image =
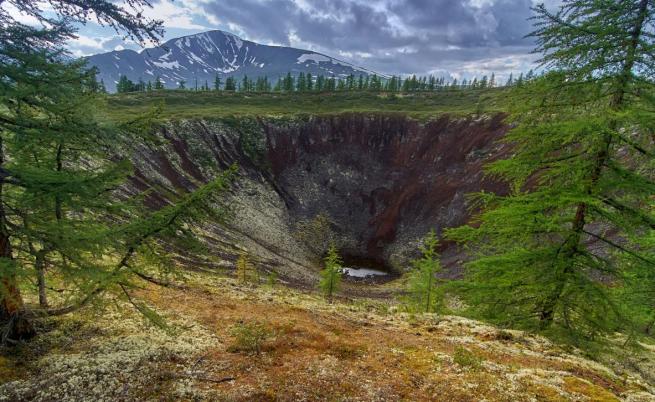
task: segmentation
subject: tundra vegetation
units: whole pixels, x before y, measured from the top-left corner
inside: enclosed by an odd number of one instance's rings
[[[654,134],[655,4],[652,0],[564,0],[556,12],[536,6],[534,36],[544,72],[508,80],[506,88],[496,88],[495,78],[448,84],[437,78],[331,80],[324,76],[318,90],[312,77],[282,77],[274,87],[268,78],[216,81],[212,92],[207,82],[198,90],[164,90],[158,82],[134,90],[133,84],[122,79],[120,95],[106,95],[82,61],[70,61],[62,46],[75,34],[72,24],[95,18],[141,44],[161,38],[162,22],[145,19],[141,11],[150,0],[130,0],[124,6],[111,1],[46,0],[58,18],[44,15],[41,1],[3,0],[44,24],[38,28],[23,25],[0,7],[0,383],[0,400],[435,400],[651,400],[655,394],[655,139]],[[343,265],[327,215],[295,223],[299,239],[325,253],[323,270],[314,273],[320,292],[280,286],[239,286],[261,280],[250,259],[260,262],[260,255],[242,252],[227,272],[207,272],[180,263],[179,254],[207,254],[205,222],[221,225],[229,214],[228,198],[239,173],[236,165],[225,169],[198,187],[167,192],[162,206],[152,207],[154,189],[136,190],[128,182],[136,173],[128,158],[138,144],[155,144],[162,139],[151,135],[164,120],[221,114],[239,122],[241,117],[374,111],[404,113],[426,119],[438,112],[465,115],[505,111],[512,128],[502,141],[512,151],[487,165],[487,174],[510,185],[507,193],[482,192],[470,195],[473,218],[469,225],[444,230],[445,240],[457,242],[468,253],[463,280],[436,280],[441,268],[436,232],[426,234],[403,288],[383,283],[384,299],[333,298],[340,290],[359,285],[341,283]],[[261,151],[241,123],[240,140],[254,156]],[[403,291],[411,314],[390,296]],[[274,269],[268,269],[270,285],[279,282]]]

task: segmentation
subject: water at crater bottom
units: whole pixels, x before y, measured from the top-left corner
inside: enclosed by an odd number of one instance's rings
[[[362,278],[380,276],[386,276],[390,274],[383,271],[370,268],[347,267],[343,267],[342,270],[343,273],[348,276],[358,278]]]

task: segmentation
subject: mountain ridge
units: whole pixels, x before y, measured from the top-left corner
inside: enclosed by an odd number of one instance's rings
[[[220,30],[213,30],[171,39],[160,45],[138,51],[126,49],[98,54],[87,57],[90,66],[95,66],[99,70],[97,78],[103,80],[108,91],[114,92],[121,75],[126,75],[131,81],[154,81],[159,77],[166,88],[177,88],[180,81],[185,80],[189,86],[209,84],[211,87],[217,74],[224,83],[227,77],[242,78],[246,75],[253,78],[266,76],[273,82],[289,72],[296,76],[302,72],[317,75],[344,77],[350,75],[373,75],[375,72],[317,52],[290,47],[265,45],[243,39],[236,35]]]

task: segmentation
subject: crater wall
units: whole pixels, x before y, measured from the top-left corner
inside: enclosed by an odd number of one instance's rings
[[[239,164],[239,177],[228,199],[232,212],[227,225],[208,224],[205,231],[212,248],[224,265],[229,266],[242,247],[248,249],[264,269],[275,270],[287,280],[302,283],[313,281],[323,249],[329,241],[334,241],[343,253],[353,258],[376,260],[396,271],[403,271],[414,256],[420,240],[432,227],[439,233],[445,228],[464,224],[469,217],[465,194],[481,190],[504,191],[504,187],[487,179],[482,174],[482,166],[505,151],[496,141],[507,131],[502,115],[462,118],[442,116],[423,123],[400,114],[341,114],[329,116],[308,116],[292,118],[240,118],[192,120],[168,123],[159,130],[160,143],[140,146],[132,156],[137,169],[131,183],[138,189],[155,189],[148,201],[153,207],[164,205],[174,194],[190,190],[214,176],[218,171],[234,163]],[[443,243],[443,261],[453,275],[457,274],[457,261],[462,257],[452,244]]]

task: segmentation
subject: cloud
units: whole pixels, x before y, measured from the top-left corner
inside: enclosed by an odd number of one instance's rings
[[[524,66],[532,46],[531,40],[524,37],[531,29],[528,19],[533,0],[368,0],[215,0],[196,4],[221,25],[250,40],[305,48],[330,54],[384,73],[395,74],[425,73],[445,70],[459,74],[471,74],[473,70],[488,73],[486,68],[499,67],[501,75],[518,66],[513,60],[522,60],[520,66]],[[474,65],[477,61],[481,62],[478,70],[466,66]],[[492,59],[499,59],[498,63],[488,63]]]
[[[201,6],[205,0],[154,0],[151,8],[146,7],[141,10],[144,17],[163,21],[166,31],[164,40],[189,34],[213,29],[215,20],[213,16],[207,15]],[[83,25],[78,25],[78,37],[68,43],[68,49],[74,55],[79,57],[116,50],[129,49],[140,51],[141,47],[136,43],[123,35],[117,33],[110,27],[101,26],[92,20]],[[151,47],[157,45],[150,40],[146,40],[146,47]]]
[[[113,50],[120,50],[127,48],[137,49],[138,45],[130,39],[126,39],[114,33],[113,35],[97,35],[78,33],[75,38],[68,41],[68,48],[74,56],[81,57]]]
[[[8,15],[16,21],[22,24],[30,26],[39,26],[41,25],[38,19],[34,17],[27,15],[23,13],[12,4],[10,3],[4,3],[0,0],[0,9],[4,10]]]
[[[199,6],[203,3],[196,0],[187,1],[159,0],[154,2],[152,8],[145,8],[143,11],[144,16],[155,19],[163,20],[165,28],[174,28],[196,30],[205,30],[210,29],[197,21],[202,18],[203,9]]]
[[[531,30],[529,8],[541,0],[259,0],[154,0],[152,9],[144,9],[144,16],[163,20],[167,30],[165,39],[211,29],[223,29],[250,40],[266,44],[299,47],[324,53],[387,74],[422,74],[435,73],[460,77],[496,73],[501,77],[532,67],[532,40],[524,38]],[[134,43],[118,43],[114,32],[88,32],[93,23],[81,28],[80,37],[70,45],[76,54],[88,54],[112,50],[119,45],[135,49]],[[562,0],[546,0],[548,7],[556,7]]]

